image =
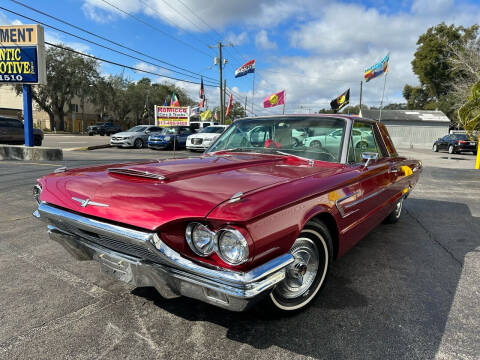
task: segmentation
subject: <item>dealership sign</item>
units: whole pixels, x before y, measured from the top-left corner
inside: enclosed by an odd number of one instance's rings
[[[155,121],[157,126],[189,126],[190,118],[190,107],[183,107],[161,106],[155,106]]]
[[[46,84],[46,70],[43,27],[40,25],[13,25],[11,26],[0,26],[0,83]]]

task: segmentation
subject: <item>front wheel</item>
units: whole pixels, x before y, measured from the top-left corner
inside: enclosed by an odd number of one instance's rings
[[[270,306],[274,310],[282,312],[291,312],[305,308],[315,297],[321,288],[324,286],[329,267],[332,261],[332,239],[327,227],[322,222],[310,221],[301,232],[295,241],[290,251],[294,258],[294,262],[287,267],[285,279],[276,285],[267,300]]]
[[[438,145],[436,144],[434,144],[432,150],[434,152],[438,152]]]

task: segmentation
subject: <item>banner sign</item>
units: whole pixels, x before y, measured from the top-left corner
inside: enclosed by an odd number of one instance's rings
[[[189,126],[190,122],[190,107],[182,107],[160,106],[155,106],[155,121],[156,125],[161,127],[174,126]]]
[[[11,26],[0,26],[0,83],[46,84],[46,70],[43,27],[39,25],[13,25]]]
[[[254,73],[255,71],[255,59],[254,59],[247,62],[235,70],[235,78],[243,76],[248,74],[249,73]]]

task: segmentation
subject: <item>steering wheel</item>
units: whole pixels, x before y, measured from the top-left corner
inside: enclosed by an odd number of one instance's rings
[[[263,147],[266,139],[267,134],[268,136],[268,131],[266,127],[262,126],[258,126],[251,130],[251,131],[249,135],[249,140],[250,144],[254,147]],[[258,136],[258,133],[262,132],[260,131],[264,131],[263,139],[259,140],[257,139],[255,140],[251,139],[255,136]]]

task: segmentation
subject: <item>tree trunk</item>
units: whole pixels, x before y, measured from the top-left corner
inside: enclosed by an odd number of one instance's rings
[[[58,111],[59,122],[58,123],[58,128],[57,130],[61,131],[65,131],[65,115],[63,109],[60,111]]]
[[[56,126],[55,125],[55,120],[54,113],[52,112],[48,112],[49,117],[50,129],[52,132]]]
[[[81,134],[84,134],[84,132],[86,128],[86,122],[85,105],[85,98],[82,98],[81,100],[82,118],[82,125]]]

